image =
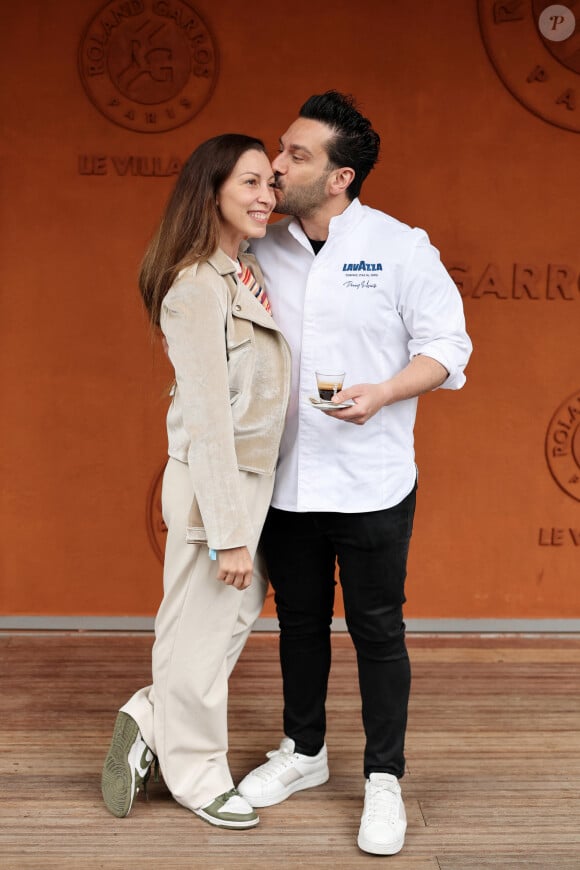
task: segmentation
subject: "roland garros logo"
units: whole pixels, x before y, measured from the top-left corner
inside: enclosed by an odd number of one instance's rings
[[[163,519],[162,512],[162,502],[161,498],[163,477],[166,463],[164,462],[154,474],[147,496],[146,503],[146,525],[148,537],[152,548],[159,561],[163,564],[167,532],[167,527]]]
[[[504,85],[523,106],[547,122],[564,129],[580,133],[580,1],[570,0],[564,4],[555,4],[539,0],[478,0],[480,28],[485,46],[490,59]]]
[[[556,411],[549,425],[546,437],[545,447],[547,463],[553,477],[560,488],[575,500],[580,501],[580,389],[564,401]]]
[[[197,12],[184,0],[119,0],[106,4],[91,20],[82,38],[79,49],[79,73],[88,97],[103,115],[118,125],[137,132],[164,132],[180,126],[191,120],[205,104],[211,95],[217,76],[217,49],[208,28]]]

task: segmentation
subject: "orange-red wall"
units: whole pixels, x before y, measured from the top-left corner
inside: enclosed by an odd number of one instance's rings
[[[465,0],[407,3],[376,0],[278,3],[192,0],[218,45],[219,67],[210,99],[190,122],[164,133],[135,132],[110,121],[90,101],[80,78],[76,57],[88,24],[105,4],[88,0],[29,0],[25,8],[11,3],[4,11],[2,65],[2,204],[0,350],[2,369],[0,614],[145,615],[154,613],[160,594],[161,567],[151,542],[163,538],[147,499],[165,455],[165,388],[171,376],[163,356],[151,343],[136,288],[138,264],[175,176],[132,174],[145,171],[170,172],[203,139],[227,129],[261,135],[271,150],[307,95],[332,87],[355,94],[383,137],[382,161],[365,186],[363,200],[409,223],[425,227],[464,292],[466,314],[475,349],[465,390],[459,393],[439,392],[421,399],[416,437],[420,476],[419,505],[410,560],[407,615],[414,617],[580,617],[580,502],[580,315],[578,223],[580,136],[535,114],[505,86],[487,53],[478,21],[478,3]],[[522,30],[521,46],[554,77],[567,74],[577,98],[559,106],[566,121],[580,129],[580,75],[552,59],[539,37]],[[519,50],[491,44],[498,65],[516,63]],[[534,81],[526,92],[533,101],[547,82]],[[495,4],[479,3],[487,22]]]

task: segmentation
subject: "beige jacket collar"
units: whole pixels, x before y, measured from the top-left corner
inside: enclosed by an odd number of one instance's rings
[[[216,272],[226,280],[232,301],[232,312],[234,316],[249,320],[263,327],[276,331],[280,331],[272,317],[258,300],[248,291],[247,287],[238,280],[236,266],[229,256],[223,250],[218,248],[214,254],[207,261]],[[245,253],[241,245],[240,250],[240,261],[250,266],[258,282],[263,286],[264,279],[254,255]]]

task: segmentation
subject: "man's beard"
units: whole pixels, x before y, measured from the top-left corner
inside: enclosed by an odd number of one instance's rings
[[[301,219],[310,217],[326,200],[326,183],[330,169],[308,186],[295,187],[289,190],[278,187],[281,196],[277,196],[274,212],[294,216]]]

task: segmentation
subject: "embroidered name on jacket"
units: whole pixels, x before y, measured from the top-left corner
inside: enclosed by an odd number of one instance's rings
[[[344,263],[342,271],[358,271],[373,272],[382,271],[382,263],[371,263],[361,260],[357,263]]]

